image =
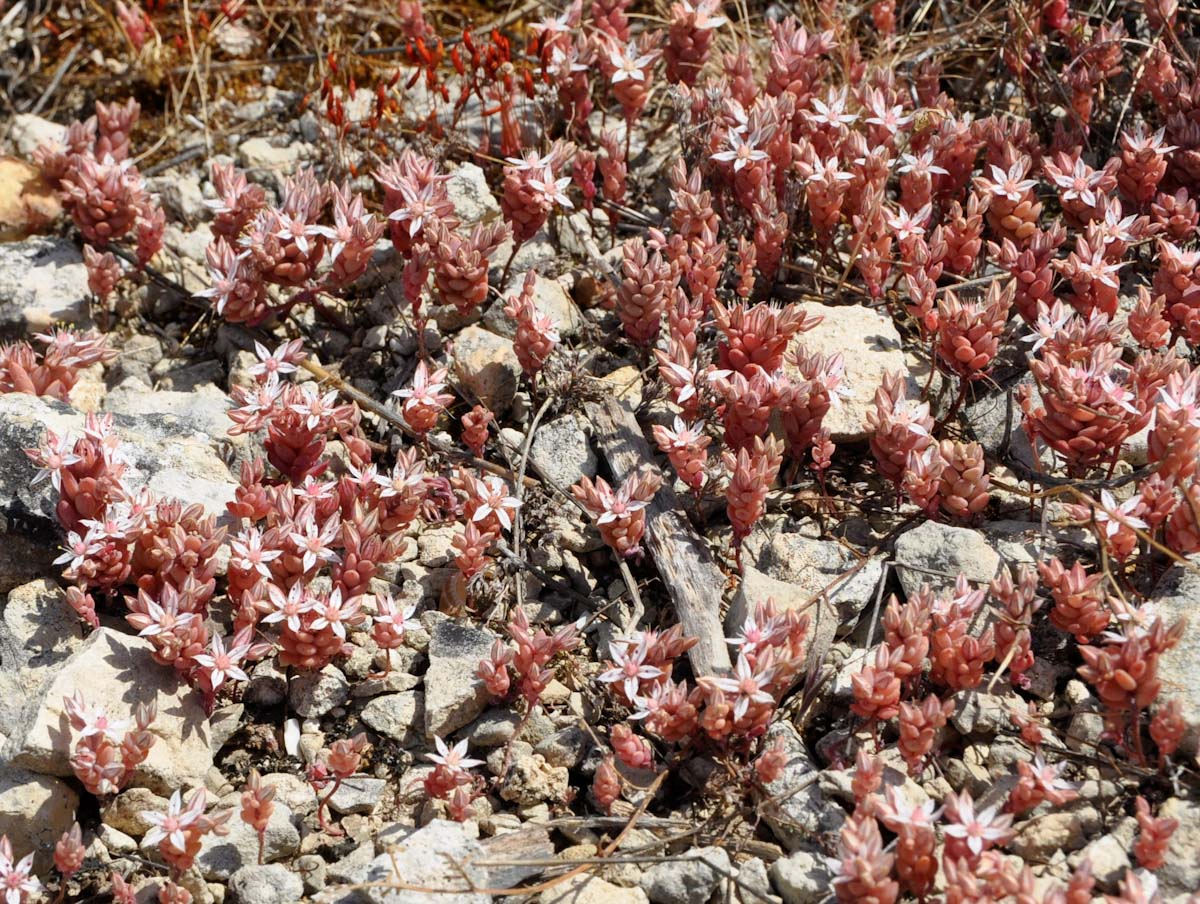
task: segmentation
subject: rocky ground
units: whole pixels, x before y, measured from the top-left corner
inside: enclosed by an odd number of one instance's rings
[[[782,279],[772,300],[824,318],[796,339],[811,355],[842,356],[845,368],[824,425],[838,447],[820,484],[809,467],[786,465],[735,560],[721,474],[699,503],[655,451],[688,537],[698,537],[720,609],[703,616],[733,639],[762,602],[810,616],[803,671],[777,700],[765,735],[718,744],[669,744],[652,735],[653,762],[637,769],[617,759],[621,793],[606,807],[591,789],[631,708],[602,680],[614,637],[681,622],[668,556],[691,554],[666,544],[624,562],[566,490],[585,477],[623,478],[604,406],[628,412],[645,435],[680,412],[648,351],[626,341],[606,283],[623,257],[600,210],[559,213],[504,266],[510,244],[492,256],[488,301],[465,314],[430,294],[420,337],[400,284],[404,262],[386,237],[328,317],[311,304],[253,326],[225,321],[196,292],[208,289],[214,163],[231,162],[274,195],[304,166],[345,176],[372,198],[373,149],[333,139],[329,118],[282,79],[207,95],[209,124],[146,107],[134,146],[149,148],[155,128],[170,124],[172,148],[214,143],[211,159],[146,150],[145,184],[167,215],[162,250],[102,304],[90,286],[80,238],[54,191],[32,185],[34,151],[106,94],[68,81],[55,115],[0,115],[0,332],[12,342],[61,325],[104,331],[115,356],[82,369],[66,401],[21,391],[0,394],[0,504],[4,529],[0,562],[0,832],[49,890],[59,900],[110,900],[116,873],[145,901],[163,893],[168,874],[198,902],[486,902],[497,892],[544,904],[829,901],[847,825],[861,803],[859,750],[879,757],[882,786],[908,807],[938,808],[965,789],[979,808],[1003,808],[1034,750],[1011,713],[1035,714],[1045,737],[1036,755],[1056,764],[1076,795],[1017,813],[999,855],[1037,901],[1090,863],[1095,894],[1141,901],[1120,884],[1140,863],[1135,798],[1146,797],[1158,818],[1178,821],[1151,881],[1162,901],[1183,903],[1200,890],[1200,679],[1197,569],[1186,557],[1146,554],[1119,583],[1160,619],[1193,621],[1156,667],[1186,729],[1178,752],[1160,764],[1152,753],[1142,763],[1113,743],[1097,688],[1080,677],[1078,644],[1039,613],[1032,623],[1032,665],[1012,684],[1002,649],[973,687],[939,691],[954,709],[922,770],[903,761],[892,718],[878,725],[854,713],[855,677],[873,664],[888,598],[989,585],[1000,573],[1059,557],[1100,569],[1105,545],[1027,470],[1060,464],[1022,432],[1009,389],[1030,380],[1015,316],[987,380],[954,412],[955,377],[937,369],[902,307]],[[237,608],[228,584],[241,467],[264,455],[263,434],[230,435],[231,388],[255,386],[256,342],[300,339],[311,363],[288,377],[360,404],[362,435],[383,471],[407,448],[420,448],[430,475],[448,474],[462,458],[460,415],[481,402],[497,416],[483,457],[521,499],[522,521],[462,605],[451,605],[463,518],[415,517],[368,586],[415,610],[401,647],[383,650],[369,622],[350,627],[340,654],[317,670],[287,666],[272,645],[244,664],[247,676],[205,696],[124,618],[133,585],[97,595],[97,624],[88,626],[68,604],[58,489],[23,451],[89,429],[87,415],[111,415],[130,487],[200,507],[230,532],[211,557],[218,595],[207,615],[216,636],[231,636]],[[890,373],[952,421],[945,435],[979,442],[992,480],[988,507],[974,518],[931,517],[878,475],[870,447],[877,390]],[[157,704],[150,754],[118,792],[94,794],[79,777],[66,699],[79,693],[113,719],[133,720],[139,703]],[[518,610],[550,633],[581,623],[581,646],[556,656],[536,706],[494,695],[478,672]],[[634,131],[626,234],[668,222],[671,205],[664,174],[681,151],[680,130],[648,120]],[[205,833],[188,869],[168,870],[147,814],[167,813],[173,793],[205,788],[209,813],[233,810],[227,834]],[[460,231],[503,220],[500,163],[454,151],[439,155]],[[561,346],[536,382],[523,373],[505,306],[536,269],[535,306],[556,322]],[[446,368],[453,401],[428,438],[418,442],[401,422],[395,392],[411,385],[421,355]],[[438,741],[466,743],[481,790],[465,820],[428,791]],[[331,790],[312,777],[335,743],[363,734],[368,745],[353,774]],[[275,796],[261,836],[238,815],[252,769]],[[1132,474],[1148,462],[1148,428],[1126,440],[1105,480]],[[55,844],[77,822],[82,829],[83,865],[64,880],[55,869]],[[336,479],[355,473],[353,440],[332,435],[323,455]],[[490,127],[475,110],[444,145],[422,135],[421,149],[468,146]],[[408,107],[396,123],[421,120],[425,93],[399,85]],[[759,782],[750,765],[768,749],[781,751],[780,769]],[[977,638],[1002,617],[990,602],[968,629]],[[699,677],[696,657],[678,659],[677,676]],[[802,249],[791,255],[802,270],[819,264]]]

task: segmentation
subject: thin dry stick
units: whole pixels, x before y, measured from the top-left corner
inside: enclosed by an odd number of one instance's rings
[[[582,864],[559,876],[536,885],[519,888],[478,888],[470,884],[469,877],[464,876],[469,887],[452,889],[427,887],[404,882],[399,879],[361,883],[346,886],[347,890],[382,888],[442,895],[483,894],[499,897],[507,897],[533,895],[556,887],[590,870],[597,864],[589,862]],[[626,836],[634,827],[653,799],[669,772],[665,770],[658,774],[648,787],[643,798],[629,818],[621,832],[603,849],[597,859],[602,861],[615,851]],[[388,851],[392,861],[392,874],[399,878],[400,871],[393,851]]]

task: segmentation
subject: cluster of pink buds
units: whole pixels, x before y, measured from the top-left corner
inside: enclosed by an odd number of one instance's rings
[[[475,522],[469,520],[462,531],[451,540],[456,571],[442,588],[440,599],[441,611],[451,615],[462,615],[474,594],[474,583],[495,562],[489,554],[497,538],[493,533],[481,531]]]
[[[1068,569],[1056,556],[1047,561],[1037,563],[1041,578],[1050,591],[1054,604],[1050,612],[1050,621],[1057,628],[1075,636],[1078,642],[1085,643],[1092,637],[1105,631],[1111,618],[1111,612],[1107,605],[1104,590],[1104,575],[1100,573],[1088,574],[1082,563],[1078,560]]]
[[[151,825],[142,842],[148,846],[157,845],[159,853],[176,877],[190,869],[200,851],[204,836],[211,834],[224,837],[229,831],[228,822],[233,814],[232,809],[206,814],[207,793],[204,788],[196,788],[184,806],[180,790],[176,790],[170,799],[166,812],[144,811],[140,815]]]
[[[569,624],[552,633],[541,628],[533,630],[522,608],[515,607],[506,628],[511,644],[496,640],[488,657],[479,663],[477,674],[494,698],[505,699],[514,688],[530,710],[537,705],[546,687],[553,678],[553,670],[548,667],[552,660],[560,654],[575,649],[580,643],[581,622]]]
[[[750,446],[741,448],[737,453],[727,450],[723,454],[723,462],[729,474],[729,482],[726,492],[727,513],[733,530],[733,543],[736,550],[740,550],[741,544],[765,512],[766,495],[778,475],[783,459],[783,443],[772,437],[765,441],[756,436]]]
[[[667,35],[667,43],[663,52],[668,80],[693,86],[710,54],[715,30],[725,23],[725,18],[715,14],[721,5],[717,0],[681,0],[672,4]]]
[[[257,770],[251,769],[245,788],[242,793],[240,816],[244,823],[254,830],[258,837],[258,863],[262,865],[264,852],[266,834],[274,808],[275,786],[264,785]]]
[[[308,767],[307,778],[315,793],[319,795],[328,786],[328,791],[318,799],[317,816],[322,829],[333,834],[341,834],[330,826],[326,816],[326,810],[330,799],[334,796],[345,780],[354,776],[358,771],[368,744],[366,734],[360,733],[350,738],[345,738],[335,741],[324,755],[320,757]]]
[[[669,303],[674,296],[680,276],[678,269],[661,255],[659,249],[652,252],[640,237],[624,242],[621,270],[622,278],[616,290],[616,309],[627,337],[634,343],[648,345],[657,337]]]
[[[705,469],[707,458],[707,448],[713,440],[697,425],[685,423],[677,416],[671,429],[661,425],[653,425],[653,436],[660,450],[667,455],[680,480],[694,492],[698,492],[706,482],[707,476]]]
[[[1140,761],[1144,760],[1139,722],[1140,714],[1156,700],[1161,689],[1161,682],[1157,674],[1159,656],[1179,643],[1185,626],[1182,620],[1168,627],[1157,617],[1144,624],[1128,624],[1122,634],[1107,635],[1104,646],[1081,645],[1078,650],[1085,663],[1078,670],[1081,677],[1094,687],[1103,705],[1107,730],[1113,739]],[[1132,744],[1127,738],[1132,734]]]
[[[923,451],[910,453],[908,465],[901,478],[901,486],[911,501],[930,514],[940,511],[954,518],[968,519],[982,512],[988,506],[990,481],[982,448],[978,443],[967,443],[947,439],[927,446]]]
[[[1009,283],[1002,288],[998,282],[992,282],[984,302],[962,302],[954,292],[947,291],[938,299],[937,316],[938,357],[944,366],[964,380],[977,380],[984,377],[997,353],[1014,295],[1013,283]]]
[[[489,437],[489,426],[494,420],[494,414],[484,406],[480,404],[474,406],[471,410],[463,414],[461,419],[462,431],[461,436],[464,443],[476,458],[481,458],[484,453],[484,449]]]
[[[915,458],[919,458],[933,442],[931,431],[934,425],[928,404],[908,399],[903,376],[898,373],[884,375],[881,385],[876,392],[873,408],[867,410],[866,419],[871,435],[870,445],[882,476],[898,486],[902,484],[906,469]]]
[[[1024,427],[1032,442],[1040,440],[1067,460],[1068,473],[1077,474],[1115,459],[1125,439],[1145,426],[1151,415],[1151,394],[1164,384],[1168,375],[1178,369],[1179,362],[1164,355],[1142,355],[1131,368],[1121,362],[1121,351],[1103,314],[1095,314],[1086,321],[1076,315],[1047,322],[1052,313],[1040,319],[1040,355],[1030,358],[1030,367],[1036,381],[1039,406],[1031,387],[1021,387],[1017,393],[1025,416]]]
[[[410,387],[398,390],[394,394],[404,400],[401,411],[405,421],[415,434],[424,437],[436,424],[438,419],[454,399],[453,394],[445,392],[447,373],[445,367],[431,371],[425,361],[418,362]]]
[[[656,472],[645,472],[629,476],[616,492],[603,478],[591,479],[585,476],[571,488],[571,493],[591,514],[602,537],[612,550],[625,559],[642,553],[640,545],[645,529],[645,509],[662,485],[662,477]]]
[[[1049,802],[1057,808],[1077,798],[1078,794],[1073,785],[1060,778],[1065,764],[1048,765],[1039,753],[1032,762],[1020,761],[1017,765],[1019,780],[1010,793],[1005,808],[1009,812],[1019,816],[1044,802]]]
[[[635,709],[630,718],[644,725],[646,730],[669,743],[689,743],[700,733],[716,744],[728,745],[760,738],[766,731],[779,699],[803,674],[808,618],[791,611],[780,613],[770,600],[756,607],[745,622],[740,636],[729,641],[739,649],[735,668],[730,676],[701,678],[694,686],[671,679],[675,660],[696,643],[694,639],[683,636],[677,625],[665,632],[643,631],[611,643],[609,667],[598,676],[600,682],[612,686],[619,700]],[[613,736],[614,748],[625,762],[630,758],[644,760],[648,749],[623,729]],[[761,766],[768,776],[777,765],[778,754],[771,754]],[[762,772],[756,762],[749,767],[756,775]]]
[[[467,757],[468,743],[465,739],[450,747],[439,736],[435,741],[436,753],[426,754],[427,758],[435,764],[435,769],[424,778],[424,790],[430,800],[445,800],[450,816],[461,822],[470,819],[474,812],[473,801],[482,793],[480,779],[467,771],[473,767],[482,765],[482,761]]]
[[[97,363],[112,361],[117,356],[117,351],[108,347],[106,337],[93,332],[81,333],[71,330],[61,329],[33,336],[43,348],[39,353],[28,341],[0,345],[0,393],[23,393],[53,398],[67,402],[71,391],[78,381],[81,370]]]
[[[488,534],[498,537],[504,532],[511,530],[522,501],[511,494],[509,485],[501,477],[494,475],[479,476],[462,470],[457,476],[456,482],[465,494],[463,513],[468,522],[475,524],[481,535]]]
[[[503,312],[516,322],[516,331],[513,341],[513,347],[523,371],[531,378],[535,377],[542,369],[560,340],[556,322],[539,311],[534,301],[538,275],[533,269],[526,274],[521,292],[511,297]]]
[[[115,794],[128,782],[137,768],[147,757],[157,737],[148,729],[156,717],[155,704],[139,704],[135,711],[132,727],[127,721],[112,719],[101,710],[88,706],[78,692],[72,697],[64,698],[64,707],[71,725],[78,737],[70,759],[73,771],[90,793],[100,796]]]
[[[508,237],[508,230],[504,223],[479,224],[465,237],[449,229],[444,222],[434,220],[425,231],[434,262],[434,279],[443,303],[453,305],[460,314],[466,314],[478,308],[487,299],[489,259]]]
[[[556,206],[571,209],[574,205],[565,193],[571,182],[570,177],[560,175],[574,153],[574,146],[557,141],[546,155],[540,156],[528,150],[521,159],[511,158],[506,161],[500,202],[503,216],[510,226],[514,245],[514,255],[519,247],[532,238],[541,229]]]
[[[214,238],[206,250],[212,286],[196,294],[209,299],[218,314],[231,322],[258,325],[272,315],[284,313],[295,305],[349,285],[364,273],[386,225],[366,209],[364,200],[344,186],[321,182],[307,169],[286,180],[278,208],[267,205],[263,190],[249,184],[241,172],[216,166],[211,176],[219,197],[211,204],[215,213],[211,226]],[[272,294],[272,287],[297,290],[282,298]]]
[[[161,248],[166,221],[162,209],[152,200],[130,155],[130,134],[140,115],[140,105],[131,98],[124,104],[96,103],[96,116],[71,124],[62,143],[54,141],[41,145],[34,153],[34,159],[48,182],[58,189],[63,205],[88,244],[103,248],[133,233],[137,242],[136,255],[139,266],[145,266]],[[92,290],[102,297],[112,290],[115,260],[109,255],[93,254],[86,254]]]
[[[857,811],[845,824],[839,835],[836,863],[838,870],[831,883],[838,901],[847,904],[864,900],[890,904],[896,900],[899,889],[898,883],[890,878],[896,856],[885,852],[877,820],[869,814]]]

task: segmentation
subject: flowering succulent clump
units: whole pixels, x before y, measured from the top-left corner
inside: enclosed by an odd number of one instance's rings
[[[444,814],[490,842],[516,819],[544,819],[609,858],[631,827],[659,838],[688,822],[698,842],[730,848],[730,894],[749,894],[747,853],[778,841],[840,901],[1086,902],[1101,890],[1116,904],[1183,898],[1177,875],[1196,719],[1178,664],[1193,639],[1172,588],[1200,551],[1200,252],[1198,96],[1185,10],[1172,0],[1087,8],[1062,0],[978,10],[877,2],[791,14],[705,0],[672,0],[649,11],[626,0],[581,0],[447,33],[447,11],[406,0],[382,17],[353,4],[322,11],[320,60],[268,11],[233,1],[184,21],[168,4],[117,4],[113,16],[13,9],[0,28],[21,27],[17,61],[44,31],[93,50],[64,53],[54,84],[107,62],[99,19],[129,54],[114,66],[147,103],[104,104],[34,154],[82,242],[78,312],[117,335],[54,329],[0,348],[4,419],[36,430],[12,517],[58,518],[63,602],[87,630],[126,631],[179,694],[237,727],[215,759],[264,861],[290,778],[303,774],[317,797],[303,831],[363,841],[379,819],[420,826]],[[150,324],[171,356],[145,373],[179,393],[193,374],[173,360],[212,348],[231,400],[229,437],[211,471],[219,503],[157,470],[122,413],[143,362],[124,338]],[[172,143],[137,145],[165,110],[204,133],[203,152],[232,153],[229,89],[240,77],[251,59],[276,80],[260,109],[273,110],[294,72],[304,164],[205,161],[198,216]],[[65,702],[70,780],[111,813],[149,773],[156,710],[139,696],[119,715],[90,708],[87,688]],[[172,784],[140,840],[170,872],[158,901],[191,901],[201,851],[228,828],[229,804]],[[64,889],[132,901],[137,866],[94,880],[91,804],[47,838]],[[1138,868],[1092,874],[1090,837],[1098,787]],[[61,424],[82,370],[100,364],[113,391],[68,434]],[[0,841],[0,888],[12,904],[38,894],[32,858],[19,859]],[[573,330],[568,344],[538,302],[553,277]],[[336,825],[340,806],[384,780],[371,815]],[[18,109],[42,109],[44,78],[9,85]],[[1073,828],[1047,857],[1034,843],[1058,818]],[[583,878],[582,874],[522,877],[531,894]],[[184,258],[203,219],[205,277]],[[660,475],[668,464],[691,497],[682,504]],[[339,699],[315,715],[308,687]],[[184,48],[202,62],[175,84]]]

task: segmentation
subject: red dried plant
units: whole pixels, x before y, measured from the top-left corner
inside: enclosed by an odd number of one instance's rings
[[[517,690],[530,712],[539,702],[542,694],[553,677],[553,671],[547,667],[558,654],[575,649],[579,644],[579,623],[568,624],[553,634],[541,628],[534,632],[524,611],[518,608],[514,610],[506,627],[512,644],[507,645],[498,640],[494,643],[489,656],[479,662],[476,674],[482,680],[493,697],[503,699],[507,697],[515,679]]]
[[[1037,231],[1042,209],[1042,205],[1033,193],[1038,181],[1027,177],[1033,162],[1026,156],[1022,156],[1004,167],[991,165],[986,176],[976,177],[975,183],[980,192],[990,197],[986,215],[988,223],[1001,239],[1010,239],[1018,247],[1024,247]]]
[[[464,443],[476,458],[482,458],[485,446],[489,437],[489,424],[493,423],[495,419],[494,413],[482,404],[477,404],[461,417],[462,430],[461,435]]]
[[[755,366],[768,373],[774,373],[782,365],[785,351],[794,337],[817,326],[823,318],[793,304],[777,308],[765,303],[751,307],[743,303],[726,307],[718,301],[713,304],[713,314],[716,325],[722,336],[717,346],[719,367],[748,375],[751,366]]]
[[[876,648],[873,663],[865,666],[851,678],[852,689],[854,700],[850,710],[857,715],[872,722],[890,720],[898,714],[901,688],[901,682],[894,667],[903,658],[903,650],[890,648],[884,643]]]
[[[1024,686],[1028,683],[1023,674],[1034,665],[1031,631],[1032,619],[1043,601],[1037,596],[1037,572],[1030,566],[1022,565],[1017,572],[1018,577],[1015,584],[1010,570],[1002,569],[1000,573],[990,584],[989,591],[1001,604],[999,616],[995,624],[995,635],[998,654],[1003,662],[1007,662],[1013,685]]]
[[[344,834],[343,830],[331,826],[326,815],[328,803],[344,782],[358,771],[368,744],[366,734],[358,733],[352,737],[336,740],[325,753],[308,766],[306,778],[318,796],[317,809],[318,822],[322,830],[333,835]],[[319,796],[326,787],[330,788],[323,796]]]
[[[725,23],[725,17],[714,14],[721,8],[719,0],[679,0],[671,5],[666,44],[663,51],[667,80],[693,86],[711,51],[715,29]]]
[[[1176,243],[1182,243],[1193,237],[1200,222],[1200,211],[1195,200],[1190,197],[1187,188],[1178,188],[1173,194],[1159,193],[1149,207],[1152,222],[1161,229]]]
[[[431,371],[425,361],[418,362],[410,387],[396,391],[396,395],[404,400],[401,412],[408,426],[419,436],[423,436],[435,426],[438,419],[455,397],[451,394],[443,391],[446,385],[447,369],[441,368]]]
[[[1078,650],[1085,663],[1077,669],[1081,677],[1093,686],[1105,709],[1105,721],[1110,735],[1141,762],[1144,758],[1139,723],[1140,713],[1153,704],[1162,686],[1157,674],[1158,656],[1178,644],[1184,629],[1183,621],[1168,627],[1157,617],[1144,626],[1133,625],[1127,627],[1125,633],[1108,641],[1103,647],[1081,645]],[[1133,744],[1127,744],[1126,734],[1132,734]]]
[[[1018,761],[1017,766],[1019,778],[1017,783],[1011,790],[1005,807],[1006,811],[1017,816],[1030,810],[1044,802],[1048,802],[1057,808],[1079,797],[1073,785],[1062,780],[1060,776],[1066,764],[1047,765],[1039,753],[1032,762]]]
[[[908,801],[890,785],[885,792],[885,801],[876,805],[879,818],[889,830],[896,834],[895,857],[895,871],[902,887],[919,899],[924,898],[932,888],[937,871],[934,801],[927,801],[922,804],[914,804]]]
[[[985,851],[1005,843],[1012,837],[1012,814],[998,812],[996,807],[989,807],[977,812],[973,798],[966,789],[957,794],[951,793],[946,796],[943,805],[943,812],[946,823],[943,855],[945,862],[959,861],[972,865],[977,864]]]
[[[976,637],[969,633],[970,627],[986,596],[984,590],[972,590],[964,575],[959,575],[954,591],[945,597],[935,600],[932,610],[932,626],[930,640],[931,681],[953,690],[972,689],[980,684],[984,667],[992,660],[995,654],[994,628],[990,625]]]
[[[616,769],[613,756],[609,755],[604,758],[594,774],[592,786],[592,795],[597,805],[602,812],[609,813],[614,803],[620,798],[622,787],[620,775]]]
[[[981,302],[962,302],[954,292],[947,291],[938,299],[938,352],[941,362],[950,370],[966,380],[977,380],[985,376],[999,348],[999,341],[1005,327],[1014,296],[1014,288],[1011,282],[1002,287],[997,281],[989,286],[986,298]]]
[[[706,480],[707,448],[713,440],[697,425],[687,424],[677,416],[671,429],[661,425],[654,425],[652,429],[654,438],[660,450],[667,455],[680,480],[693,491],[700,491]]]
[[[433,255],[433,271],[435,283],[444,303],[453,305],[460,314],[467,314],[479,307],[488,297],[488,270],[491,256],[510,235],[505,223],[477,224],[466,237],[450,230],[443,222],[435,220],[426,227],[427,240]]]
[[[779,407],[782,382],[772,374],[756,366],[751,366],[745,374],[734,371],[718,371],[709,374],[709,383],[724,402],[721,412],[725,443],[733,452],[746,448],[756,439],[760,439],[767,434],[772,413]]]
[[[1186,732],[1187,726],[1183,717],[1182,702],[1178,697],[1174,697],[1159,706],[1149,725],[1149,734],[1158,748],[1161,761],[1174,755]]]

